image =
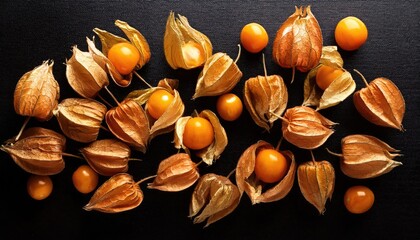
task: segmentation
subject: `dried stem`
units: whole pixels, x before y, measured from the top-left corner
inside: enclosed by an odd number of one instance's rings
[[[98,96],[101,100],[102,101],[109,107],[112,108],[113,106],[100,95],[98,93]]]
[[[202,160],[196,164],[196,168],[197,167],[203,163],[205,161]]]
[[[278,142],[276,146],[275,150],[279,151],[279,149],[283,139],[283,135],[280,140]]]
[[[344,155],[330,151],[328,148],[326,148],[327,152],[333,155],[338,157],[342,157]]]
[[[263,62],[264,76],[267,77],[267,72],[265,59],[265,55],[266,54],[262,53]]]
[[[77,158],[83,160],[85,160],[83,157],[76,155],[68,153],[63,152],[62,155],[68,157]]]
[[[236,58],[234,62],[236,64],[240,57],[241,53],[241,48],[240,44],[238,44],[238,48],[239,48],[237,57]]]
[[[289,123],[289,121],[285,118],[281,116],[280,116],[277,114],[271,111],[270,110],[270,114],[274,115],[276,117],[281,120],[286,122]]]
[[[117,104],[118,106],[120,104],[118,100],[116,98],[108,88],[107,86],[104,87],[105,89],[110,95]]]
[[[235,174],[236,168],[232,170],[227,176],[228,180],[231,176],[231,174],[232,176],[234,172]]]
[[[134,74],[144,83],[150,88],[152,88],[152,86],[143,78],[135,71],[134,70]]]
[[[369,84],[365,78],[361,73],[362,72],[357,71],[359,70],[353,69],[353,71],[354,71],[361,77],[364,82],[366,86],[369,86]]]
[[[296,71],[294,66],[292,69],[292,76],[291,83],[293,83],[295,77],[295,73]]]
[[[110,130],[104,126],[100,125],[100,128],[105,131],[110,132]]]
[[[158,175],[153,175],[142,179],[137,182],[136,181],[136,185],[139,185],[144,182],[148,180],[156,177]]]
[[[15,142],[19,140],[20,137],[28,123],[31,117],[27,117],[24,122],[19,132],[15,138]]]
[[[310,150],[311,156],[313,163],[316,163],[314,155],[312,150]]]
[[[129,161],[144,161],[142,159],[138,158],[128,158]]]

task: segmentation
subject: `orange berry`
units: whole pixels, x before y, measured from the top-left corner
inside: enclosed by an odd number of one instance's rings
[[[51,178],[48,176],[35,175],[31,175],[28,179],[27,184],[27,191],[28,193],[33,199],[38,200],[42,200],[48,197],[51,193],[53,189],[53,184]]]
[[[322,65],[322,66],[318,68],[316,75],[316,83],[320,89],[324,90],[337,78],[341,75],[344,71],[338,68],[332,67],[326,65]]]
[[[202,149],[210,145],[214,140],[214,130],[209,120],[201,117],[193,117],[187,121],[184,131],[183,136],[183,143],[186,147],[191,149],[196,150]]]
[[[126,75],[132,72],[138,63],[140,59],[140,54],[138,50],[135,46],[130,43],[126,42],[122,42],[120,43],[115,44],[109,49],[108,54],[108,58],[111,62],[113,65],[121,75]]]
[[[243,47],[249,52],[253,53],[257,53],[261,51],[268,45],[268,41],[269,41],[268,35],[265,29],[262,25],[253,22],[253,23],[246,24],[242,29],[240,35],[240,41]]]
[[[161,89],[154,91],[150,96],[147,102],[147,106],[146,108],[148,112],[155,120],[161,117],[173,101],[174,97],[172,94],[165,90]]]
[[[90,166],[86,165],[80,165],[75,171],[72,176],[72,178],[73,184],[78,191],[82,193],[89,193],[93,191],[96,187],[98,183],[98,175]]]
[[[276,150],[272,149],[263,149],[258,152],[255,162],[255,166],[254,171],[258,179],[264,182],[269,183],[274,183],[279,181],[287,174],[288,168],[288,164],[286,159],[283,154]]]
[[[351,51],[355,50],[359,48],[367,41],[368,35],[368,31],[366,26],[359,18],[352,16],[341,19],[336,26],[335,31],[335,39],[338,46],[344,50]]]
[[[239,118],[241,114],[243,109],[243,105],[241,99],[236,95],[232,93],[228,93],[222,95],[218,98],[216,107],[218,113],[221,118],[227,121],[233,121]]]

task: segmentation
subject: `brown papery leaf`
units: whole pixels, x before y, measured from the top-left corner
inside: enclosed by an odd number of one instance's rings
[[[340,166],[344,174],[350,177],[360,179],[372,178],[377,177],[389,172],[398,166],[402,166],[402,163],[394,160],[394,158],[400,156],[399,151],[389,146],[389,145],[375,137],[367,135],[354,134],[344,137],[341,142],[342,148],[342,154],[334,154],[341,157]]]
[[[107,110],[106,106],[96,101],[91,99],[73,98],[68,98],[60,102],[57,109],[54,113],[59,123],[61,129],[66,136],[76,141],[85,143],[93,141],[97,139],[101,125]]]
[[[285,197],[290,191],[294,183],[296,168],[295,158],[292,152],[288,151],[280,151],[285,157],[288,162],[289,167],[287,172],[283,179],[282,179],[277,183],[269,188],[263,190],[263,183],[257,179],[254,172],[256,156],[261,149],[274,149],[272,145],[264,141],[260,140],[246,149],[242,154],[237,164],[236,171],[236,182],[241,195],[245,192],[248,196],[253,204],[277,201]]]
[[[60,134],[48,129],[37,127],[29,128],[24,130],[19,140],[11,144],[2,145],[1,149],[9,154],[17,165],[27,172],[38,175],[52,175],[60,173],[65,168],[65,163],[62,157],[63,150],[64,150],[66,141],[65,137]]]
[[[84,210],[89,211],[93,210],[106,213],[116,213],[130,210],[140,205],[144,198],[143,193],[137,183],[133,180],[132,176],[126,173],[120,173],[114,175],[101,185],[95,192],[91,198],[88,204],[83,207]]]
[[[321,56],[323,42],[321,29],[315,17],[311,11],[310,6],[304,7],[295,7],[295,13],[290,16],[281,26],[278,30],[273,45],[273,57],[275,62],[284,68],[296,68],[302,72],[307,72],[318,64]]]
[[[245,80],[244,93],[244,102],[247,109],[256,124],[261,127],[269,131],[276,120],[281,116],[286,108],[288,100],[288,93],[287,88],[281,76],[277,75],[272,75],[270,76],[259,76]]]
[[[207,219],[205,227],[223,218],[235,210],[240,201],[240,193],[237,186],[236,186],[226,177],[211,173],[201,176],[198,182],[193,193],[191,200],[189,213],[189,217],[194,217],[194,222],[195,224],[203,222]]]
[[[123,173],[128,171],[128,163],[131,151],[128,145],[118,140],[114,139],[101,139],[93,142],[89,145],[81,149],[81,153],[91,167],[99,174],[106,176],[111,176],[118,173]]]
[[[344,64],[344,62],[342,58],[340,53],[338,51],[337,46],[323,46],[322,48],[322,52],[319,64],[325,64],[323,65],[333,66],[339,68],[343,68]]]
[[[212,45],[210,39],[202,33],[191,27],[186,17],[179,15],[176,19],[174,12],[171,11],[168,17],[164,37],[164,49],[165,57],[169,65],[174,69],[182,68],[183,69],[193,69],[202,66],[212,54]]]
[[[316,161],[312,161],[306,162],[299,165],[297,172],[297,176],[300,189],[305,199],[315,207],[316,207],[320,214],[323,214],[325,211],[325,206],[327,199],[331,199],[333,194],[335,183],[335,172],[333,166],[327,161]]]
[[[26,73],[19,79],[14,92],[14,109],[17,114],[24,116],[34,117],[42,121],[48,120],[52,117],[53,113],[57,106],[60,95],[60,89],[57,81],[56,81],[52,72],[53,65],[53,61],[45,61],[41,65]]]
[[[105,116],[105,119],[109,129],[116,137],[125,142],[136,149],[144,153],[146,151],[149,135],[149,123],[145,112],[143,108],[137,103],[131,99],[126,99],[117,106],[109,110],[108,111]]]
[[[196,86],[195,93],[192,98],[195,99],[199,97],[208,96],[218,96],[228,92],[234,88],[239,81],[243,74],[236,64],[237,63],[225,53],[218,52],[209,57],[204,66],[203,69],[198,78]]]
[[[322,145],[329,137],[334,132],[332,128],[336,123],[333,122],[323,116],[311,108],[303,106],[297,106],[287,110],[282,120],[282,127],[283,137],[289,142],[300,148],[307,149],[314,149]]]
[[[71,58],[66,62],[66,76],[69,84],[72,88],[76,92],[83,97],[88,98],[94,98],[98,93],[101,89],[109,84],[107,73],[96,62],[92,56],[89,52],[84,52],[80,50],[75,46],[73,48],[73,54]]]
[[[193,185],[199,178],[199,174],[197,164],[193,162],[188,154],[184,153],[177,153],[164,160],[160,162],[158,169],[157,174],[153,182],[148,185],[148,188],[152,189],[156,189],[162,191],[175,192],[184,190]]]
[[[370,122],[376,125],[393,128],[404,131],[402,123],[405,112],[405,101],[398,87],[389,79],[381,77],[375,79],[368,84],[366,80],[358,71],[367,86],[354,93],[353,98],[354,104],[358,112],[366,119]]]

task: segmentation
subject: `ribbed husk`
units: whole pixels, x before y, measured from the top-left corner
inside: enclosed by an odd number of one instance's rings
[[[58,121],[61,129],[66,136],[76,141],[86,143],[91,142],[97,139],[101,125],[107,110],[106,106],[96,101],[91,99],[73,98],[67,98],[60,102],[56,111],[53,112]]]
[[[295,158],[291,151],[280,151],[285,157],[288,162],[288,170],[285,176],[277,183],[267,189],[263,189],[263,183],[257,179],[254,172],[256,157],[259,151],[263,149],[274,149],[272,145],[262,140],[261,140],[246,149],[242,154],[238,161],[236,169],[236,181],[241,195],[245,192],[248,196],[253,204],[277,201],[284,198],[290,191],[294,183],[296,168]]]
[[[236,186],[226,177],[210,173],[202,176],[199,180],[193,192],[190,204],[189,217],[194,217],[193,221],[195,224],[203,222],[207,220],[205,227],[225,217],[236,209],[240,201],[240,193],[237,186]]]
[[[16,113],[23,116],[35,117],[39,120],[44,121],[48,120],[53,116],[53,112],[57,107],[60,94],[60,90],[58,82],[55,79],[52,71],[53,67],[53,61],[46,61],[32,70],[24,74],[17,82],[14,93],[14,108]]]
[[[93,142],[87,146],[81,149],[81,153],[91,167],[95,171],[99,174],[105,176],[111,176],[118,173],[123,173],[128,171],[128,163],[131,151],[128,145],[118,140],[114,139],[101,139]]]
[[[9,154],[17,165],[27,172],[32,174],[41,175],[54,175],[59,173],[64,169],[65,165],[62,154],[65,147],[66,141],[64,136],[54,131],[48,129],[37,127],[32,127],[24,130],[19,140],[13,143],[2,145],[1,149]]]

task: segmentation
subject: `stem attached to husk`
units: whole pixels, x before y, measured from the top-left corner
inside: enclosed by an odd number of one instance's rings
[[[136,181],[136,185],[139,185],[144,182],[148,180],[156,177],[158,175],[153,175],[142,179],[137,182]]]
[[[134,74],[144,83],[150,88],[152,88],[152,86],[143,78],[135,71],[134,70]]]
[[[367,86],[369,86],[369,84],[365,78],[361,73],[362,72],[357,71],[359,70],[353,69],[362,79],[366,85]]]
[[[240,57],[241,53],[241,49],[240,44],[238,44],[238,48],[239,48],[238,54],[234,62],[236,64]]]
[[[19,132],[15,138],[15,142],[19,140],[20,137],[28,123],[31,117],[27,117],[24,122]]]

